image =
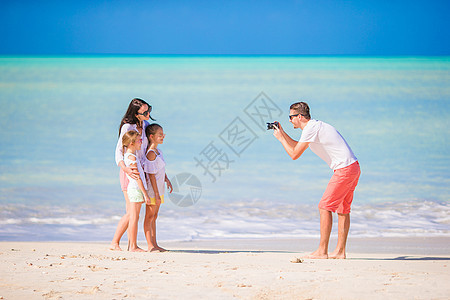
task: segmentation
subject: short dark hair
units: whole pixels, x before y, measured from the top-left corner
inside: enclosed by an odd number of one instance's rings
[[[145,130],[145,133],[149,141],[150,141],[150,135],[155,135],[158,129],[163,129],[162,126],[156,123],[152,123],[147,126]]]
[[[290,106],[290,110],[294,110],[297,113],[303,116],[307,119],[311,119],[310,110],[308,104],[305,102],[299,102],[295,103]]]

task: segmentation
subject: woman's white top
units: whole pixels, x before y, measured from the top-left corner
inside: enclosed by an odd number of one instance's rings
[[[119,165],[120,161],[123,161],[124,159],[123,147],[122,140],[124,134],[129,131],[132,130],[139,132],[137,129],[137,125],[135,124],[130,124],[126,123],[122,126],[116,148],[115,155],[116,164]],[[145,134],[145,130],[148,125],[149,125],[147,121],[144,121],[141,135],[142,141],[141,149],[137,151],[137,157],[141,160],[139,161],[143,162],[146,154],[146,150],[148,146],[148,140]]]
[[[160,197],[164,195],[165,188],[164,183],[165,185],[165,166],[166,164],[161,150],[158,149],[159,154],[154,151],[153,149],[149,149],[147,152],[153,151],[156,156],[155,160],[151,161],[145,158],[144,165],[144,169],[145,173],[154,174],[155,176],[158,189]],[[155,196],[151,183],[149,178],[147,178],[148,193],[149,197],[154,198]]]
[[[125,153],[123,161],[127,167],[130,167],[130,165],[136,163],[140,176],[140,177],[143,182],[144,187],[147,191],[147,184],[145,178],[145,174],[143,170],[142,166],[138,157],[132,153],[126,152],[128,153]],[[129,180],[128,189],[132,188],[135,189],[139,189],[139,187],[137,181],[133,179],[127,174],[126,175]],[[136,158],[135,162],[128,157],[132,156]]]

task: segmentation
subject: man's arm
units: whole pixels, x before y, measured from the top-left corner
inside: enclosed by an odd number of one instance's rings
[[[309,142],[299,142],[292,139],[281,127],[281,125],[280,124],[278,128],[274,129],[274,135],[282,144],[289,156],[294,160],[298,159],[309,146]]]

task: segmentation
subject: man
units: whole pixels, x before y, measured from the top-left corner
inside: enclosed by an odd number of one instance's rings
[[[284,131],[278,122],[273,134],[282,144],[289,156],[294,160],[298,159],[308,147],[317,155],[325,161],[334,172],[318,206],[320,214],[320,243],[318,249],[304,258],[322,259],[333,258],[342,259],[346,259],[346,245],[350,224],[350,208],[353,198],[353,194],[359,179],[360,173],[360,168],[357,159],[344,139],[334,127],[321,121],[311,119],[309,107],[307,103],[303,102],[298,102],[291,105],[289,118],[294,127],[302,129],[302,135],[298,142],[289,137]],[[332,253],[328,254],[328,246],[332,225],[332,212],[337,212],[338,216],[338,238],[337,247]]]

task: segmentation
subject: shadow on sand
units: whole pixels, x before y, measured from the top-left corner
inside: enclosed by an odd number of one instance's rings
[[[349,258],[352,260],[374,260],[393,261],[397,260],[402,261],[445,261],[450,260],[450,257],[432,257],[424,256],[426,257],[420,256],[398,256],[400,257],[392,258]]]
[[[265,250],[257,250],[253,251],[249,250],[203,250],[199,249],[201,250],[170,250],[170,252],[179,253],[189,253],[208,254],[212,254],[233,253],[294,253],[290,251],[285,251]]]
[[[299,254],[291,251],[269,250],[253,250],[255,251],[247,250],[204,250],[198,249],[200,250],[170,250],[170,252],[179,253],[183,253],[206,254],[212,254],[235,253],[286,253]],[[347,258],[347,260],[371,260],[394,261],[398,260],[399,261],[450,261],[450,257],[442,257],[420,256],[400,256],[393,258]]]

